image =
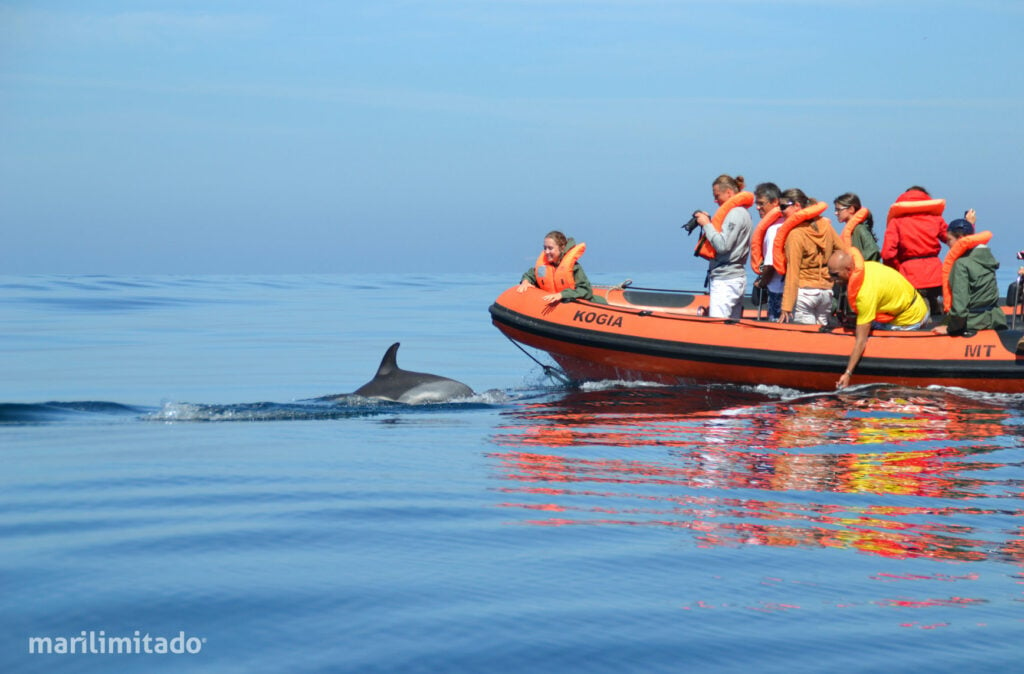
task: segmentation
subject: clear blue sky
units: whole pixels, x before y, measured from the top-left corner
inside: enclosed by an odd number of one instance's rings
[[[997,233],[992,246],[1006,271],[1024,242],[1019,189],[1024,161],[1024,3],[1017,0],[513,0],[95,1],[0,2],[0,218],[4,231],[0,273],[313,273],[367,271],[506,271],[513,280],[536,258],[543,234],[554,227],[588,243],[587,272],[685,269],[701,266],[679,226],[695,208],[712,209],[710,183],[719,173],[743,174],[750,185],[767,180],[828,200],[854,190],[879,217],[906,187],[919,183],[947,201],[948,220],[974,206],[981,225]]]

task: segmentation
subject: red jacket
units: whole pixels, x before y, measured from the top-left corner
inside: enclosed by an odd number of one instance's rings
[[[942,265],[938,255],[941,250],[941,245],[946,242],[947,224],[941,215],[917,213],[893,218],[888,221],[881,251],[882,262],[900,271],[917,289],[938,287],[942,286]],[[932,198],[922,191],[912,190],[904,193],[897,198],[896,203],[911,201],[928,201]]]

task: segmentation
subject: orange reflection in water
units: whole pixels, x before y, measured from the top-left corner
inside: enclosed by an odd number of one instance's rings
[[[783,402],[741,400],[738,407],[712,409],[706,392],[689,396],[666,390],[574,394],[553,403],[531,405],[513,412],[494,442],[509,449],[491,454],[506,485],[497,488],[508,499],[498,505],[531,513],[524,521],[539,526],[606,525],[670,527],[690,531],[700,546],[773,545],[847,549],[886,557],[968,561],[1012,557],[1024,548],[1019,529],[1013,541],[996,546],[984,532],[987,521],[1010,514],[1021,517],[1018,499],[1011,513],[999,503],[984,508],[982,504],[1019,495],[1011,480],[993,474],[1005,465],[991,459],[1010,435],[1006,410],[935,392],[897,390],[872,392],[871,397],[826,396]]]

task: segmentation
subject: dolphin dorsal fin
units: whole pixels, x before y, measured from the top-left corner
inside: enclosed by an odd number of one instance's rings
[[[376,375],[378,377],[387,375],[400,369],[397,364],[397,351],[401,342],[396,342],[387,350],[381,362]]]

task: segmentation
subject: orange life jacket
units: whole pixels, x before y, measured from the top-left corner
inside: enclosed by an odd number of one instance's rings
[[[574,266],[585,251],[586,243],[578,243],[564,253],[557,267],[547,263],[545,253],[541,252],[535,265],[535,273],[538,287],[548,292],[560,292],[566,289],[572,289],[576,288],[573,270]]]
[[[866,207],[861,207],[847,222],[843,231],[840,236],[841,242],[846,249],[852,247],[852,235],[857,226],[864,222],[871,213]]]
[[[777,207],[772,207],[765,215],[752,232],[750,248],[750,261],[752,270],[756,274],[760,274],[760,268],[764,261],[763,246],[766,233],[769,228],[777,222],[781,210]]]
[[[727,215],[732,209],[737,207],[748,208],[753,205],[755,198],[752,192],[742,191],[731,197],[719,207],[711,219],[711,223],[717,232],[721,232],[722,225]],[[695,248],[694,254],[710,261],[715,259],[716,251],[702,232]]]
[[[945,204],[945,199],[928,199],[930,200],[908,201],[896,202],[890,207],[887,217],[887,223],[893,219],[899,217],[918,214],[943,215]]]
[[[786,274],[785,241],[789,234],[794,228],[819,217],[827,208],[827,204],[823,202],[817,202],[800,210],[787,218],[776,234],[773,249],[773,266],[778,274]],[[831,226],[829,219],[821,219],[826,226]]]
[[[949,313],[952,305],[952,292],[950,282],[951,271],[956,260],[970,250],[982,244],[986,244],[991,240],[993,235],[990,231],[983,231],[972,235],[964,236],[958,239],[948,252],[942,266],[944,312]]]
[[[846,250],[853,257],[854,268],[847,283],[847,295],[849,306],[856,313],[856,298],[862,286],[864,278],[864,270],[865,262],[861,253],[856,247],[851,247]],[[876,315],[875,321],[881,323],[887,323],[893,321],[896,316],[879,312]]]

